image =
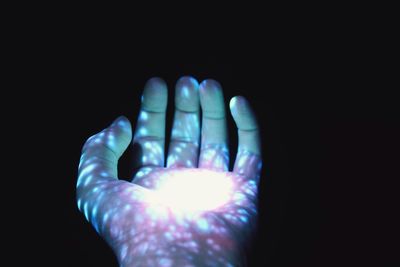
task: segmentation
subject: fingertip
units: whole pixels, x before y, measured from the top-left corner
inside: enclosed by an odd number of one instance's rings
[[[130,140],[132,137],[132,127],[130,121],[124,116],[119,116],[119,117],[115,119],[109,128],[109,132],[115,137],[118,137],[130,142]]]
[[[146,83],[146,86],[144,87],[150,86],[152,87],[160,85],[162,86],[166,85],[165,81],[160,77],[153,77],[149,79],[148,79]]]
[[[233,97],[232,97],[229,103],[229,106],[231,111],[235,110],[235,108],[236,108],[239,96],[235,96]]]
[[[113,121],[114,122],[110,125],[113,127],[114,126],[122,127],[120,128],[126,129],[130,129],[131,125],[131,124],[128,118],[122,115],[118,117]]]
[[[167,86],[164,80],[158,77],[153,77],[147,81],[144,87],[142,98],[142,105],[147,109],[151,111],[160,112],[165,111],[167,104],[168,95]]]
[[[203,112],[203,116],[210,118],[219,119],[225,117],[225,107],[223,91],[220,83],[215,80],[211,79],[206,79],[200,84],[199,89],[200,102]]]
[[[177,80],[177,85],[181,85],[181,84],[185,86],[192,87],[196,89],[198,89],[199,84],[197,80],[193,76],[187,75],[188,76],[183,76]]]
[[[217,81],[213,79],[207,79],[203,81],[202,81],[200,85],[199,86],[199,90],[204,93],[210,92],[217,91],[221,90],[222,88],[221,84]]]
[[[198,90],[199,85],[196,79],[190,76],[184,76],[178,80],[175,89],[175,104],[178,109],[189,112],[194,112],[199,110],[199,95]]]
[[[229,103],[229,106],[231,110],[235,107],[237,100],[237,96],[233,97],[232,97]]]
[[[239,95],[231,98],[230,103],[229,105],[231,109],[237,109],[245,107],[243,106],[248,106],[248,102],[246,98],[240,95]]]
[[[231,112],[234,117],[237,116],[239,116],[244,113],[252,113],[251,110],[249,103],[245,97],[238,95],[240,96],[234,96],[230,101],[229,105]]]
[[[248,101],[245,97],[241,96],[236,96],[231,99],[229,104],[231,112],[232,115],[239,129],[244,130],[251,130],[257,128],[257,124],[255,116],[253,111]]]
[[[144,89],[144,94],[149,94],[151,97],[159,95],[164,96],[167,94],[167,85],[165,81],[162,78],[158,77],[152,77],[154,78],[150,78],[146,83]]]

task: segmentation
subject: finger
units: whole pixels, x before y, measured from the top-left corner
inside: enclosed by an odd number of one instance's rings
[[[168,157],[167,160],[167,167],[192,167],[197,166],[200,131],[200,125],[199,116],[200,108],[198,88],[198,83],[193,77],[183,77],[176,83],[175,96],[175,111]]]
[[[151,78],[146,84],[143,93],[141,107],[136,127],[133,141],[134,145],[140,147],[140,157],[137,161],[137,167],[160,167],[164,166],[164,156],[165,134],[165,121],[167,102],[167,87],[164,81],[159,78]]]
[[[213,80],[205,80],[200,85],[199,91],[200,95],[200,100],[202,111],[202,116],[201,147],[200,152],[199,167],[222,171],[228,171],[229,159],[227,141],[227,134],[226,121],[223,92],[219,83]]]
[[[84,186],[94,183],[111,180],[112,179],[118,179],[117,165],[119,159],[131,141],[132,136],[131,125],[128,119],[122,116],[114,121],[110,126],[99,133],[89,138],[86,142],[83,148],[78,171],[78,176],[77,187]]]
[[[141,178],[154,169],[154,167],[164,167],[165,128],[165,120],[168,96],[167,87],[165,83],[162,79],[156,77],[147,81],[143,91],[141,107],[138,118],[133,141],[135,159],[134,164],[134,169],[140,169],[135,175],[132,180],[139,182]]]
[[[239,141],[238,150],[234,166],[234,172],[244,175],[249,178],[258,179],[261,169],[261,158],[260,139],[258,125],[254,114],[247,100],[243,96],[238,96],[231,99],[230,104],[230,110],[238,129],[238,137]]]

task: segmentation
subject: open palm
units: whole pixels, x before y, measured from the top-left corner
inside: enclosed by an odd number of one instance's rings
[[[257,213],[257,187],[261,166],[259,135],[255,118],[246,100],[242,97],[234,97],[230,103],[231,112],[238,128],[239,146],[233,172],[228,172],[229,160],[226,123],[223,94],[220,85],[212,80],[207,80],[198,85],[197,81],[189,77],[183,77],[177,82],[175,96],[175,114],[166,164],[164,163],[165,129],[165,117],[167,102],[167,87],[161,79],[155,78],[148,81],[143,92],[142,105],[132,142],[137,152],[137,172],[131,183],[118,179],[117,168],[117,161],[132,140],[131,125],[126,118],[120,117],[104,130],[88,139],[83,149],[79,170],[77,189],[78,206],[88,219],[114,250],[122,266],[226,266],[239,262],[242,248],[254,227],[253,223]],[[202,125],[200,128],[200,106],[202,113]]]

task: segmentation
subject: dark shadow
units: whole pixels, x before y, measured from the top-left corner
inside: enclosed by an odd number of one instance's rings
[[[131,143],[120,159],[119,158],[118,169],[119,179],[129,181],[131,181],[134,176],[138,170],[140,165],[140,160],[143,155],[143,150],[139,143]]]

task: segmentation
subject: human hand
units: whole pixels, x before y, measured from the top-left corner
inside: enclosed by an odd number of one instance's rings
[[[83,147],[77,184],[77,198],[78,206],[99,233],[113,249],[121,266],[238,266],[243,260],[243,248],[255,226],[257,211],[257,188],[261,167],[259,133],[256,121],[248,103],[243,97],[235,97],[230,102],[230,110],[238,128],[239,145],[233,171],[228,171],[229,159],[225,111],[222,89],[216,81],[210,80],[203,81],[200,85],[193,78],[183,77],[176,83],[175,100],[175,112],[167,160],[164,165],[165,119],[167,100],[167,87],[161,79],[155,78],[149,80],[144,89],[141,109],[133,138],[133,144],[139,148],[139,169],[131,183],[118,179],[117,168],[118,160],[132,140],[131,125],[125,117],[119,117],[108,128],[89,138]],[[200,106],[202,111],[202,125],[200,128]]]

